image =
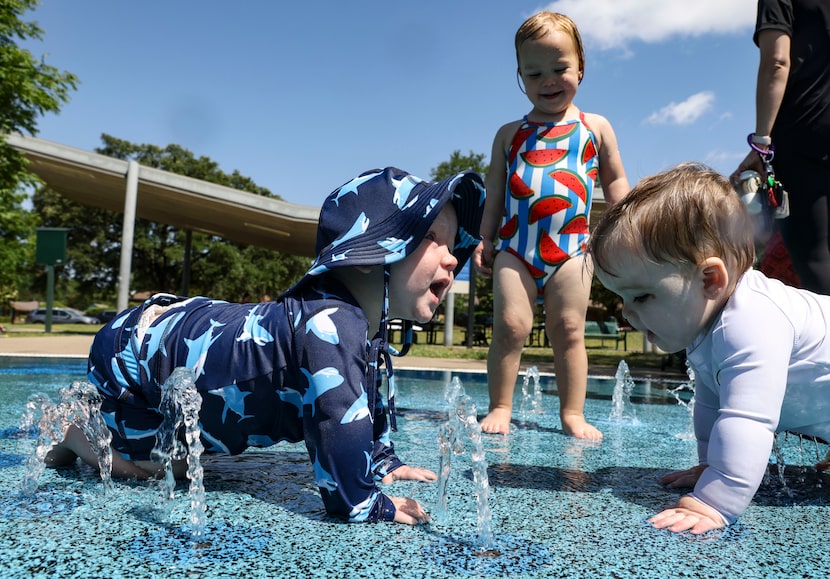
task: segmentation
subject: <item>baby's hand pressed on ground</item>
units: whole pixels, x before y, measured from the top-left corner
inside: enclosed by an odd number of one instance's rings
[[[664,510],[646,521],[658,529],[666,529],[672,532],[680,532],[688,530],[693,534],[699,534],[725,526],[726,522],[716,510],[704,504],[690,496],[686,495],[679,500],[676,507]]]
[[[703,472],[708,467],[705,465],[699,465],[688,469],[675,471],[665,475],[658,480],[659,483],[669,488],[689,488],[694,487]]]
[[[830,452],[829,450],[824,459],[815,465],[816,470],[825,471],[830,470]]]
[[[412,525],[424,524],[429,522],[429,517],[418,502],[413,499],[406,497],[389,497],[395,506],[396,510],[394,521],[397,522]]]
[[[435,472],[427,469],[411,467],[407,465],[404,465],[399,467],[382,478],[382,483],[387,484],[391,483],[397,480],[413,480],[417,481],[428,482],[437,480],[437,476]]]

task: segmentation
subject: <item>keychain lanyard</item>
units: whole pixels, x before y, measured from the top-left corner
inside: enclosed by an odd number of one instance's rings
[[[747,141],[751,149],[758,153],[764,166],[766,177],[766,190],[768,203],[771,208],[776,209],[781,205],[783,200],[776,197],[776,190],[781,188],[776,179],[772,163],[774,157],[775,147],[771,142],[766,149],[762,149],[752,141],[753,134],[747,136]]]

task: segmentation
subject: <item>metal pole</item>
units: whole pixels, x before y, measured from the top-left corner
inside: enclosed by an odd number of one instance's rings
[[[455,294],[451,291],[447,296],[445,304],[444,336],[444,346],[452,346],[453,344],[454,309]]]
[[[120,312],[128,307],[131,276],[131,261],[133,248],[138,188],[139,164],[135,161],[129,161],[128,166],[123,221],[119,276],[117,304],[117,308]]]
[[[47,293],[46,306],[45,329],[45,333],[51,333],[52,327],[52,314],[54,298],[54,265],[49,264],[46,266],[47,274]]]
[[[475,267],[470,267],[469,284],[468,309],[468,320],[467,325],[468,327],[466,343],[466,348],[472,348],[473,342],[475,322],[475,294],[476,272]]]

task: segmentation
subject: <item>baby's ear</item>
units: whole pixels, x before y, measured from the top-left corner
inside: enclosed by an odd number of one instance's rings
[[[710,257],[705,259],[700,269],[702,273],[704,290],[705,294],[708,299],[716,299],[724,296],[729,286],[729,274],[726,266],[722,259],[715,257]]]

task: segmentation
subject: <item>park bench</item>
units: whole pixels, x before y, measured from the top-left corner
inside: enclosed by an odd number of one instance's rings
[[[585,321],[585,327],[584,336],[586,340],[599,340],[600,347],[604,347],[605,341],[614,341],[615,345],[615,349],[619,349],[620,342],[622,342],[625,350],[627,350],[627,331],[620,329],[615,319],[611,319],[604,321]]]
[[[483,346],[488,347],[489,345],[487,334],[487,326],[482,324],[475,324],[473,328],[471,340],[471,344],[475,346]],[[467,345],[469,328],[464,327],[462,329],[464,336],[463,343]]]

